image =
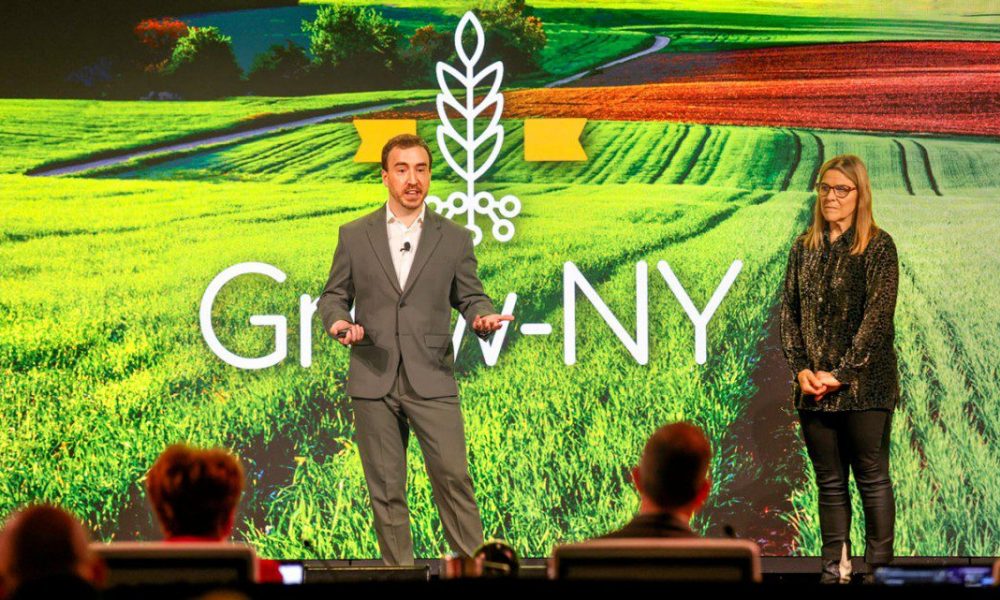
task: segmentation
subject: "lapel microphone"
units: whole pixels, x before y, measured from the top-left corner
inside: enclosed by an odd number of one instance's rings
[[[409,241],[406,241],[401,249],[401,252],[409,252],[411,249],[411,245]]]

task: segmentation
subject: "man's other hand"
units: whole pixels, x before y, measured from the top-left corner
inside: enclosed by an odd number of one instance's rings
[[[360,325],[355,323],[351,323],[345,320],[338,320],[330,327],[330,334],[344,346],[348,346],[361,340],[364,336],[364,328]],[[342,337],[337,337],[341,330],[345,332]]]
[[[480,334],[488,334],[496,331],[500,329],[504,321],[513,321],[515,316],[511,315],[489,314],[491,315],[481,315],[476,317],[472,325],[473,330]]]

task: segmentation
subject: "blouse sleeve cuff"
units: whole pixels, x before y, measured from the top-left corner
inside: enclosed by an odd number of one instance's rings
[[[792,371],[793,378],[797,378],[798,374],[802,371],[810,368],[810,364],[805,360],[796,360],[791,363],[790,367]]]
[[[846,367],[838,367],[830,372],[833,377],[843,385],[853,385],[856,380],[856,370]]]

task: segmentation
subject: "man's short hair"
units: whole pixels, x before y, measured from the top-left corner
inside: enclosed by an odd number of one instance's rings
[[[428,169],[431,165],[432,158],[430,147],[420,136],[406,133],[397,135],[390,139],[383,147],[381,157],[381,168],[385,171],[389,171],[388,159],[390,151],[395,148],[406,149],[419,146],[425,150],[428,156]]]
[[[643,493],[658,506],[667,509],[679,508],[694,500],[706,479],[712,454],[709,442],[700,428],[687,422],[680,422],[662,426],[647,441],[639,465]]]
[[[220,537],[226,533],[226,528],[234,514],[243,489],[244,477],[242,468],[236,459],[226,451],[219,449],[199,449],[184,445],[174,445],[167,448],[158,458],[146,476],[146,488],[156,515],[168,536]]]
[[[40,504],[27,507],[10,518],[1,537],[3,546],[0,553],[4,564],[0,564],[0,571],[19,584],[55,576],[79,574],[80,570],[94,560],[89,551],[87,533],[77,519],[65,510],[49,504]]]

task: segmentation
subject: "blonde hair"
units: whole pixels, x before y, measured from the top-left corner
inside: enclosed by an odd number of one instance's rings
[[[853,218],[854,238],[849,254],[857,255],[862,254],[871,240],[879,230],[872,213],[872,196],[868,172],[862,160],[857,156],[848,154],[834,157],[826,161],[820,168],[816,182],[820,182],[827,171],[836,169],[851,180],[857,189],[857,200]],[[822,212],[822,199],[817,192],[812,222],[804,235],[805,246],[814,250],[819,249],[823,242],[823,231],[827,224]]]

